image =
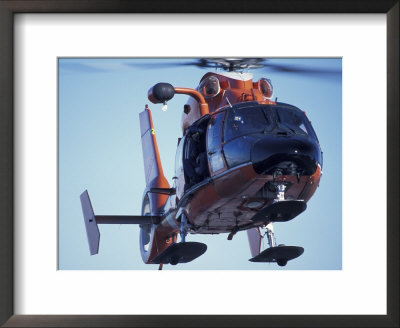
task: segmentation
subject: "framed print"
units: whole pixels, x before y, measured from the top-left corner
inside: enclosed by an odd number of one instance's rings
[[[226,101],[223,94],[229,92],[225,82],[238,83],[236,77],[252,78],[247,84],[265,83],[265,89],[274,92],[268,97],[304,109],[312,123],[308,127],[311,133],[315,132],[314,140],[323,146],[323,180],[302,214],[288,222],[272,224],[277,245],[284,244],[292,247],[278,250],[295,250],[303,248],[306,252],[280,266],[275,263],[249,261],[249,245],[247,232],[233,233],[232,222],[228,217],[235,218],[228,208],[234,206],[229,202],[218,210],[226,220],[216,228],[218,215],[209,218],[208,229],[194,231],[186,236],[186,242],[196,242],[208,249],[195,259],[180,265],[162,265],[163,270],[342,270],[342,148],[342,109],[341,58],[282,58],[254,59],[260,68],[252,68],[247,72],[224,72],[221,67],[216,73],[214,67],[198,68],[206,59],[192,58],[93,58],[59,57],[58,61],[59,91],[58,129],[59,179],[58,270],[153,270],[161,267],[151,262],[140,245],[140,229],[133,224],[121,225],[106,224],[98,223],[100,238],[99,248],[92,257],[87,251],[87,236],[82,228],[82,208],[76,197],[86,189],[95,214],[110,213],[121,215],[128,213],[141,213],[142,199],[144,189],[142,160],[138,158],[142,152],[138,117],[143,117],[140,109],[144,108],[148,91],[155,81],[167,81],[171,85],[191,87],[206,75],[204,84],[212,90],[212,83],[220,84],[223,91],[211,98],[217,101]],[[174,165],[177,141],[182,137],[180,108],[184,108],[187,99],[186,95],[176,94],[167,104],[167,111],[159,110],[159,104],[148,104],[163,173],[170,186],[177,190],[166,203],[172,218],[176,198],[181,199],[184,191],[180,184],[174,185],[172,177],[186,171],[199,180],[187,184],[200,189],[196,197],[210,193],[207,181],[223,178],[224,162],[220,152],[209,157],[210,169],[204,159],[202,170],[204,177],[188,170],[189,161]],[[249,133],[254,127],[259,139],[257,123],[244,113],[224,119],[224,153],[230,164],[231,171],[224,174],[239,174],[246,167],[244,154],[237,154],[236,147],[244,152]],[[270,65],[307,68],[314,70],[310,74],[273,72]],[[214,127],[204,121],[200,128],[198,143],[205,151],[206,141]],[[244,207],[242,198],[238,197],[234,201],[244,214],[239,220],[244,223],[255,212]],[[246,203],[258,208],[265,207],[260,201],[247,199]],[[215,198],[208,205],[229,200],[233,196],[223,194],[223,199]],[[187,153],[192,143],[178,143],[182,153]],[[233,65],[248,65],[249,59],[236,59]],[[243,96],[240,90],[238,96],[229,98],[232,105]],[[266,239],[260,238],[262,249],[268,249]],[[308,177],[299,182],[288,186],[297,189]],[[308,129],[300,125],[299,136]],[[215,59],[207,59],[209,65],[216,65]],[[301,201],[282,204],[305,204]],[[319,96],[310,98],[310,91]],[[197,215],[195,221],[201,222],[201,216]],[[263,79],[267,71],[269,82]],[[177,179],[183,184],[184,175]],[[109,193],[105,188],[112,188],[114,192]],[[218,186],[218,190],[224,189],[223,184]],[[138,181],[127,184],[123,181]],[[286,198],[291,197],[286,189]],[[126,252],[122,253],[124,249],[135,250]],[[112,128],[118,126],[118,133]],[[125,87],[114,88],[117,84]],[[177,225],[170,226],[176,231]],[[116,158],[124,159],[116,162]]]
[[[398,111],[398,23],[399,1],[352,1],[339,4],[335,1],[301,3],[293,0],[284,2],[224,3],[143,2],[113,1],[71,2],[67,1],[1,1],[1,151],[0,170],[1,180],[0,262],[0,323],[6,326],[192,326],[355,326],[398,326]],[[94,262],[86,256],[79,257],[80,235],[85,235],[83,218],[63,212],[65,208],[79,208],[79,192],[65,181],[75,179],[81,188],[83,179],[91,176],[85,165],[93,155],[87,136],[102,133],[101,146],[112,159],[122,162],[121,154],[113,156],[116,142],[107,140],[107,131],[117,135],[125,127],[107,118],[107,110],[126,107],[126,129],[139,130],[136,124],[137,114],[144,109],[132,99],[146,103],[146,89],[158,82],[167,82],[173,71],[157,79],[157,73],[142,85],[137,84],[129,77],[134,75],[145,82],[146,72],[127,68],[154,59],[171,61],[210,58],[279,58],[283,61],[312,59],[315,67],[320,59],[334,58],[341,67],[341,84],[327,84],[344,112],[323,119],[332,123],[323,129],[335,131],[336,136],[328,150],[328,157],[336,143],[343,171],[328,164],[325,179],[337,179],[341,194],[320,208],[320,221],[333,222],[328,214],[342,212],[342,224],[328,230],[339,238],[335,244],[329,236],[317,233],[316,225],[306,228],[318,241],[332,264],[265,270],[243,269],[230,257],[233,270],[214,270],[212,266],[190,270],[134,270],[135,266],[87,265]],[[139,203],[138,196],[119,191],[119,186],[139,180],[123,174],[119,177],[100,164],[90,166],[96,175],[90,185],[103,184],[127,203]],[[316,100],[316,93],[326,100],[326,107],[332,103],[328,96],[323,97],[318,85],[303,81],[298,85],[305,99]],[[98,192],[92,199],[94,209],[106,214],[108,197]],[[136,241],[130,249],[117,249],[108,259],[137,256]],[[121,144],[119,148],[136,150],[137,145]],[[225,167],[215,159],[216,175]],[[174,111],[172,100],[162,118]],[[88,93],[100,100],[96,103],[87,101]],[[157,121],[159,107],[150,105]],[[69,192],[72,196],[67,203],[63,197]],[[184,73],[175,71],[176,77],[183,77]],[[108,123],[98,127],[98,119]],[[84,111],[91,106],[95,109],[90,113]],[[244,121],[236,114],[236,123]],[[100,76],[108,83],[99,84]],[[276,88],[283,88],[283,84],[277,82]],[[126,159],[127,167],[134,159]],[[78,151],[78,142],[85,147]]]

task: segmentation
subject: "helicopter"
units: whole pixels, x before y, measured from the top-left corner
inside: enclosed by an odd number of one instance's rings
[[[243,71],[269,66],[279,70],[290,70],[302,72],[302,69],[272,65],[262,58],[206,58],[189,64],[207,68],[216,68],[220,71],[205,73],[196,89],[175,87],[168,83],[157,83],[148,91],[148,99],[155,104],[163,104],[164,108],[176,94],[190,95],[189,101],[184,106],[182,116],[182,137],[178,139],[175,161],[175,173],[172,187],[164,175],[150,109],[147,104],[139,115],[146,184],[143,196],[141,216],[125,216],[95,215],[86,189],[80,196],[91,256],[98,253],[100,234],[98,224],[138,224],[140,228],[140,249],[142,260],[148,264],[158,264],[160,269],[165,264],[187,263],[201,256],[208,249],[204,243],[186,241],[186,234],[214,234],[227,233],[230,241],[239,231],[246,231],[252,256],[251,262],[274,262],[281,266],[301,255],[305,250],[298,246],[277,245],[273,228],[273,222],[288,222],[306,210],[307,203],[318,187],[322,173],[322,151],[312,125],[303,111],[292,105],[278,102],[272,99],[273,89],[272,82],[265,78],[253,82],[252,74]],[[269,247],[261,251],[262,229],[265,229]]]

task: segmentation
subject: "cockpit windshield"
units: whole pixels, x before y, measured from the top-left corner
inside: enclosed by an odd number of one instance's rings
[[[278,115],[279,123],[289,128],[293,133],[298,134],[304,134],[302,135],[308,134],[313,136],[313,132],[308,121],[303,112],[297,109],[285,107],[280,107],[276,110]]]
[[[226,142],[230,140],[241,136],[259,132],[263,132],[266,128],[270,124],[263,110],[260,108],[261,106],[255,107],[248,107],[250,108],[243,107],[237,109],[233,108],[228,111],[225,121],[224,136],[224,141]]]
[[[222,134],[223,138],[222,141],[219,134],[218,142],[222,147],[224,158],[228,168],[252,161],[252,150],[254,145],[259,142],[270,144],[273,150],[276,144],[292,140],[296,143],[302,143],[303,142],[318,145],[318,140],[310,122],[303,111],[296,107],[291,105],[282,103],[270,104],[261,104],[254,102],[249,103],[238,104],[222,110],[216,116],[223,125]],[[210,121],[209,130],[213,130],[213,121]],[[211,133],[207,139],[211,142],[213,138]]]
[[[236,138],[247,135],[261,133],[283,135],[307,135],[313,138],[317,139],[314,131],[304,112],[294,106],[283,104],[275,105],[258,105],[254,106],[237,108],[233,107],[227,110],[224,127],[224,142],[226,143]]]

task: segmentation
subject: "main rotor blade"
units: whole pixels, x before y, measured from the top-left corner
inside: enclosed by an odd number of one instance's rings
[[[341,76],[342,70],[338,69],[322,67],[313,67],[305,65],[295,65],[278,63],[272,62],[276,59],[260,58],[201,58],[197,59],[189,58],[182,58],[182,61],[173,60],[169,61],[159,61],[155,58],[155,62],[133,63],[128,62],[124,65],[140,69],[161,69],[187,66],[191,66],[201,68],[217,68],[230,71],[241,71],[249,69],[262,69],[267,72],[289,73],[305,75],[306,76],[313,76],[321,78],[327,77],[337,77]]]
[[[185,66],[193,66],[201,68],[218,67],[218,64],[214,64],[209,62],[208,61],[203,59],[194,60],[187,61],[186,59],[182,59],[182,62],[170,62],[166,61],[166,62],[144,63],[125,63],[125,65],[136,68],[143,69],[152,69],[169,68]]]
[[[342,72],[340,69],[336,69],[317,67],[311,67],[296,65],[289,65],[273,63],[267,60],[264,64],[265,71],[273,71],[281,73],[294,73],[306,75],[321,75],[336,76],[340,76]]]

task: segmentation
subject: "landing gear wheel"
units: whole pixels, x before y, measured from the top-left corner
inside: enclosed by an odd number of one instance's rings
[[[288,261],[285,259],[279,259],[276,261],[279,266],[286,266],[286,265]]]
[[[171,257],[170,260],[170,264],[173,265],[177,265],[179,262],[179,257],[175,256],[173,257]]]

